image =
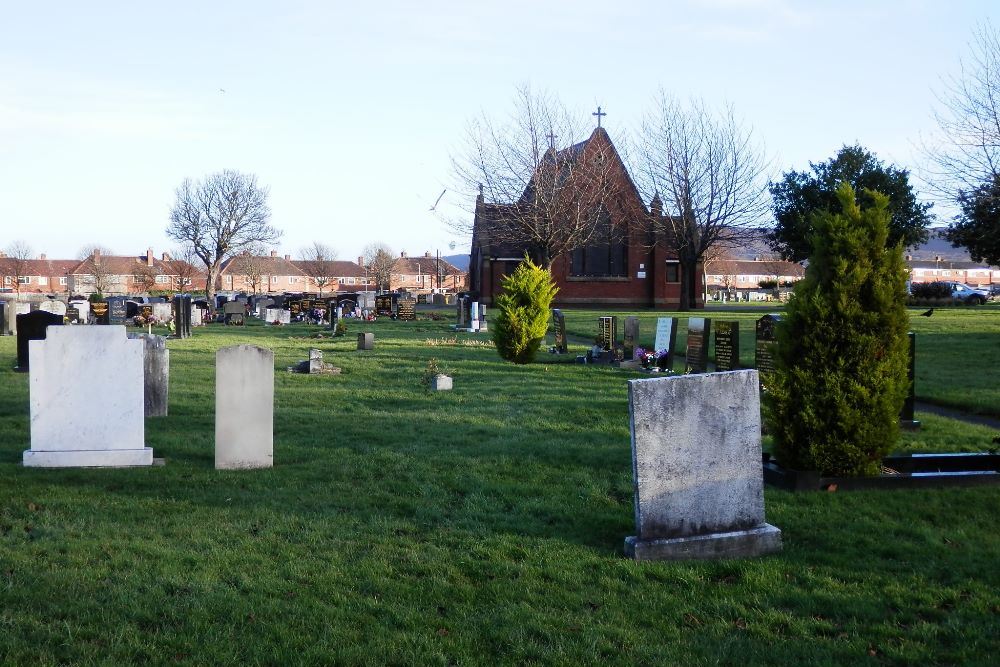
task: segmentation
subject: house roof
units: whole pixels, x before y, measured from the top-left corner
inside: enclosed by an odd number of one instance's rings
[[[67,275],[75,266],[79,264],[79,260],[28,259],[23,261],[22,269],[23,275],[32,276],[43,276],[50,277]],[[5,272],[11,272],[14,270],[13,265],[16,261],[8,257],[0,257],[0,271]]]
[[[442,258],[439,265],[437,257],[431,257],[426,256],[408,257],[401,257],[396,259],[393,265],[392,273],[402,275],[413,274],[436,275],[439,270],[442,275],[455,275],[465,273]]]
[[[788,276],[800,278],[804,276],[805,270],[801,264],[779,260],[718,260],[707,264],[705,270],[707,275],[747,275]]]
[[[939,261],[931,260],[914,260],[912,259],[907,261],[907,265],[912,269],[931,269],[954,270],[968,270],[973,269],[988,270],[992,268],[984,263],[968,261],[951,261],[943,260]]]
[[[251,256],[260,268],[260,275],[281,276],[307,276],[304,272],[290,260],[280,256]],[[227,275],[231,274],[242,275],[244,271],[239,262],[243,255],[227,259],[222,266],[220,275]]]
[[[366,274],[364,268],[355,262],[340,260],[324,260],[321,268],[324,273],[329,274],[325,277],[335,278],[348,277],[359,277],[364,278]],[[319,265],[319,260],[291,260],[291,263],[297,267],[303,274],[308,275],[312,278],[313,265]]]
[[[158,275],[175,275],[175,271],[168,263],[156,258],[152,258],[151,263],[147,261],[147,256],[144,254],[132,256],[108,255],[101,255],[99,259],[100,266],[105,270],[114,275],[132,275],[138,270],[143,270],[146,266]],[[75,275],[87,275],[91,271],[87,268],[93,261],[93,257],[89,257],[83,260],[75,262],[73,268],[68,272]]]

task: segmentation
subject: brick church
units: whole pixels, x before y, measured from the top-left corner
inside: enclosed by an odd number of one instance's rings
[[[550,149],[557,164],[569,165],[599,156],[610,161],[604,174],[612,183],[610,200],[591,203],[599,208],[596,229],[587,246],[554,257],[551,266],[553,278],[559,289],[554,305],[564,307],[606,307],[676,309],[680,305],[681,283],[680,266],[675,254],[653,240],[650,223],[663,214],[661,201],[656,197],[646,205],[606,131],[599,124],[588,139],[557,152]],[[518,242],[515,235],[501,233],[512,217],[522,211],[536,180],[536,173],[518,203],[487,203],[481,190],[476,202],[469,270],[470,289],[479,293],[481,301],[490,305],[501,290],[501,278],[514,270],[527,252],[536,262],[542,259],[538,247],[524,241]],[[699,264],[696,271],[697,280],[690,303],[696,307],[703,307],[703,273]]]

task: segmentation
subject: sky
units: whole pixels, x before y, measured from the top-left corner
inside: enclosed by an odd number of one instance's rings
[[[510,116],[515,88],[523,84],[555,94],[573,111],[586,117],[600,105],[607,114],[602,123],[616,141],[632,142],[661,90],[682,99],[701,98],[712,106],[731,105],[765,147],[774,175],[831,158],[842,145],[860,143],[886,161],[919,174],[923,159],[918,144],[935,130],[933,112],[948,77],[956,75],[977,27],[987,21],[1000,26],[1000,2],[986,1],[727,0],[653,1],[532,0],[339,3],[313,1],[26,2],[0,1],[0,249],[19,239],[51,258],[75,258],[85,245],[99,244],[121,254],[168,251],[178,245],[165,235],[177,185],[227,168],[253,174],[268,189],[273,225],[284,232],[276,251],[295,256],[314,241],[333,246],[341,259],[356,259],[365,245],[376,241],[407,254],[466,252],[470,242],[441,221],[471,209],[471,194],[456,191],[450,165],[469,122],[482,114],[499,119]],[[436,212],[428,210],[446,188]]]

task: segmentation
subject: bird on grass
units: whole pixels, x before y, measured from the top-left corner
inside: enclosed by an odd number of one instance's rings
[[[928,310],[920,314],[920,316],[927,317],[931,317],[934,311],[933,307]]]

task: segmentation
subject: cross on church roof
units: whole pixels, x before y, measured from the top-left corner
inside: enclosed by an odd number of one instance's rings
[[[551,129],[550,131],[546,136],[548,139],[550,148],[554,148],[555,144],[555,139],[556,139],[558,135],[555,135]]]
[[[599,105],[596,112],[592,113],[592,115],[597,117],[597,125],[599,129],[601,126],[601,120],[602,116],[606,116],[607,114],[601,110]]]

